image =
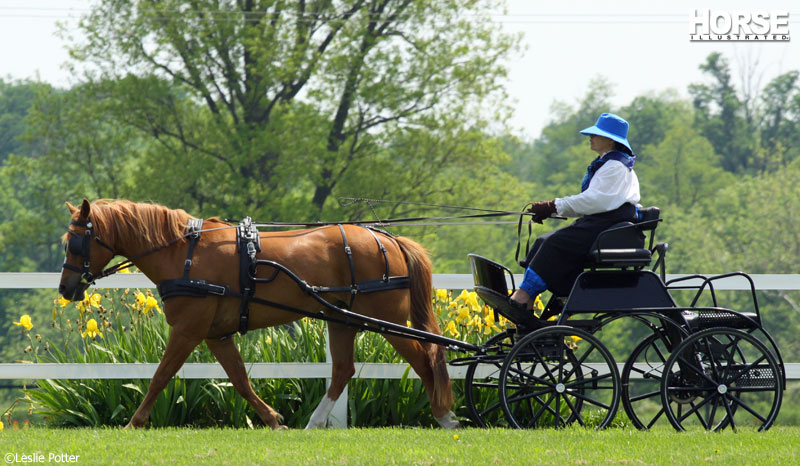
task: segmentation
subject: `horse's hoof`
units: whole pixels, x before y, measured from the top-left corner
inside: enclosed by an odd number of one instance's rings
[[[461,427],[460,423],[455,415],[452,411],[448,411],[446,414],[440,417],[436,418],[436,420],[442,428],[447,429],[460,429]]]

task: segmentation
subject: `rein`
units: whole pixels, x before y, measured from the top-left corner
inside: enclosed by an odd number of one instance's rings
[[[497,217],[513,215],[519,215],[517,255],[520,249],[520,232],[524,216],[532,216],[529,211],[510,211],[440,204],[436,204],[405,201],[395,201],[376,199],[339,197],[340,205],[345,206],[360,202],[366,202],[376,216],[376,220],[361,220],[330,222],[252,222],[253,227],[271,228],[294,227],[317,227],[337,225],[369,225],[377,227],[385,227],[403,223],[410,223],[426,221],[440,221]],[[194,234],[238,227],[234,225],[188,232],[165,243],[151,248],[138,254],[131,258],[104,269],[96,275],[91,273],[89,260],[90,246],[93,240],[110,251],[114,257],[118,255],[114,248],[94,234],[93,225],[89,219],[84,222],[74,220],[69,224],[86,228],[82,236],[67,228],[67,232],[73,237],[68,240],[67,249],[74,255],[80,255],[84,258],[82,267],[78,267],[65,263],[61,267],[81,274],[81,282],[89,285],[94,284],[96,280],[112,275],[132,265],[138,259],[172,245]],[[372,208],[372,203],[385,203],[402,204],[483,212],[479,213],[450,216],[426,216],[379,219]],[[240,220],[225,218],[224,221],[239,224]],[[529,224],[529,237],[531,232]]]

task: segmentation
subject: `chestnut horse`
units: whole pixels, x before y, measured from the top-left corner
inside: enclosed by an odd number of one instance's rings
[[[184,211],[152,204],[101,200],[90,204],[85,198],[79,209],[67,203],[72,216],[70,231],[62,238],[68,246],[58,293],[68,300],[82,299],[85,290],[116,254],[128,258],[154,283],[182,277],[188,250],[185,228],[192,217]],[[210,295],[206,297],[174,297],[164,302],[164,313],[171,330],[166,349],[145,396],[126,427],[141,427],[147,422],[153,403],[196,346],[204,340],[239,393],[247,400],[265,424],[274,429],[283,428],[280,415],[257,395],[250,384],[242,358],[232,338],[222,338],[238,331],[240,299]],[[391,276],[410,276],[410,287],[358,294],[350,311],[404,326],[409,318],[414,328],[437,334],[441,333],[432,309],[431,292],[432,288],[431,265],[424,248],[408,238],[394,237],[376,232],[385,248]],[[262,251],[257,258],[271,260],[288,268],[310,285],[325,286],[350,286],[350,264],[345,253],[342,235],[337,225],[297,231],[260,233]],[[424,383],[434,416],[443,427],[458,428],[458,422],[451,410],[453,399],[443,348],[439,345],[388,335],[383,335],[408,362]],[[239,290],[239,265],[235,228],[216,218],[204,220],[202,235],[193,252],[190,277]],[[330,347],[333,360],[330,386],[305,428],[325,427],[333,405],[354,373],[354,340],[357,329],[328,321]],[[351,248],[356,282],[381,278],[385,272],[386,262],[373,234],[362,226],[345,225],[347,240]],[[273,281],[255,286],[255,297],[299,309],[316,311],[321,305],[285,274],[279,273]],[[253,329],[285,324],[303,318],[301,314],[251,302],[248,329]],[[335,292],[324,298],[338,307],[347,308],[350,302],[350,292]],[[258,265],[258,277],[271,277],[276,268]],[[69,240],[85,244],[73,245]]]

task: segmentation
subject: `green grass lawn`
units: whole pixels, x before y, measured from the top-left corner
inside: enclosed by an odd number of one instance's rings
[[[611,429],[600,432],[579,429],[523,431],[467,429],[455,432],[436,429],[389,428],[316,431],[290,430],[286,431],[219,429],[151,429],[132,431],[117,429],[54,429],[36,428],[0,431],[0,453],[7,465],[10,458],[40,464],[65,464],[71,454],[74,464],[351,464],[508,464],[555,464],[562,465],[619,463],[630,464],[800,464],[800,428],[776,427],[765,433],[726,431],[718,434],[703,432],[676,433],[667,429],[644,432],[622,429]]]

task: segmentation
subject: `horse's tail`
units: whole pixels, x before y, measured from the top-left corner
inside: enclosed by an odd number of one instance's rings
[[[413,327],[422,330],[436,334],[441,334],[437,319],[433,312],[432,299],[432,286],[431,263],[426,251],[422,246],[410,239],[402,237],[394,237],[398,244],[405,255],[410,279],[411,307],[411,322]],[[437,406],[450,408],[453,403],[453,397],[447,365],[444,347],[440,345],[431,343],[423,343],[433,372],[434,388],[431,397],[432,404]]]

